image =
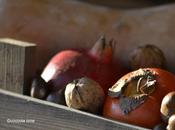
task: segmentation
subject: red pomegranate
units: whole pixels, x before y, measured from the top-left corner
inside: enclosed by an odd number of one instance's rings
[[[115,83],[118,78],[122,75],[124,71],[123,70],[119,64],[113,61],[113,50],[115,43],[114,39],[109,41],[110,42],[106,42],[105,38],[103,35],[95,44],[90,50],[79,51],[75,50],[64,50],[56,54],[49,62],[43,71],[41,75],[41,76],[49,86],[52,86],[52,91],[56,91],[65,86],[74,79],[83,77],[84,76],[91,78],[100,84],[103,88],[106,93],[107,93],[108,88]]]

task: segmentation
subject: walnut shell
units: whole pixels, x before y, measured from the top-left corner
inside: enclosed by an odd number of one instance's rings
[[[167,129],[168,130],[175,130],[175,114],[173,115],[169,118]]]
[[[130,63],[130,66],[132,70],[135,70],[141,68],[165,68],[166,66],[166,60],[164,55],[162,51],[163,50],[161,50],[157,47],[153,45],[148,45],[150,44],[143,46],[141,46],[139,47],[134,50],[131,54],[130,61],[129,59]]]
[[[101,86],[96,82],[93,80],[86,77],[85,77],[74,80],[71,84],[70,82],[66,87],[65,92],[65,97],[66,105],[69,107],[77,109],[82,110],[96,114],[100,113],[100,111],[102,108],[103,103],[105,95],[103,90]]]
[[[168,122],[168,120],[174,113],[175,115],[175,91],[173,91],[169,93],[163,98],[161,105],[161,110],[160,108],[162,119],[166,122]]]

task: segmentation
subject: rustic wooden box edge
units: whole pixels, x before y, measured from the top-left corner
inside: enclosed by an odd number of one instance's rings
[[[1,102],[0,111],[0,125],[5,129],[9,129],[7,130],[14,129],[12,130],[19,129],[28,130],[32,129],[43,130],[49,130],[47,129],[54,130],[59,129],[59,128],[64,130],[90,130],[88,129],[95,130],[150,130],[145,128],[111,120],[103,117],[102,117],[88,113],[73,109],[69,108],[65,106],[41,100],[11,92],[1,89],[0,90],[0,104]],[[12,121],[16,119],[27,120],[35,120],[35,123],[14,123],[8,122],[8,120]]]

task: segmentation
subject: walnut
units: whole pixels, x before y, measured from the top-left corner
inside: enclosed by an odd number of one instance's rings
[[[130,62],[130,66],[132,70],[136,70],[140,68],[164,68],[162,69],[166,68],[166,60],[164,55],[162,51],[163,50],[161,50],[157,47],[153,45],[148,45],[150,44],[143,46],[141,46],[137,48],[131,53]]]
[[[74,80],[71,84],[70,82],[66,87],[65,92],[65,99],[67,106],[73,108],[85,111],[96,114],[99,114],[101,111],[105,95],[103,90],[101,86],[96,82],[93,80],[86,77],[85,77]]]

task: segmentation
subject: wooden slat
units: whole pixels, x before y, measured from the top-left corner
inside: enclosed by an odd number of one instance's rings
[[[30,97],[24,96],[6,91],[4,90],[0,90],[0,125],[1,129],[6,130],[149,130],[147,129],[146,129],[130,125],[114,121],[107,119],[91,114],[72,109],[69,108],[64,106],[36,99]],[[21,123],[18,122],[14,123],[14,120],[16,120],[19,119],[22,121],[26,121],[28,120],[33,121],[29,123],[25,122]]]
[[[35,71],[35,44],[24,42],[12,39],[4,38],[5,39],[0,39],[0,62],[1,60],[0,67],[0,87],[6,90],[22,94],[24,94],[28,95],[29,93],[31,79]]]
[[[29,94],[29,91],[31,78],[35,70],[35,46],[34,44],[20,41],[6,38],[7,39],[0,39],[0,62],[1,60],[0,67],[0,87],[7,90],[22,94]]]

